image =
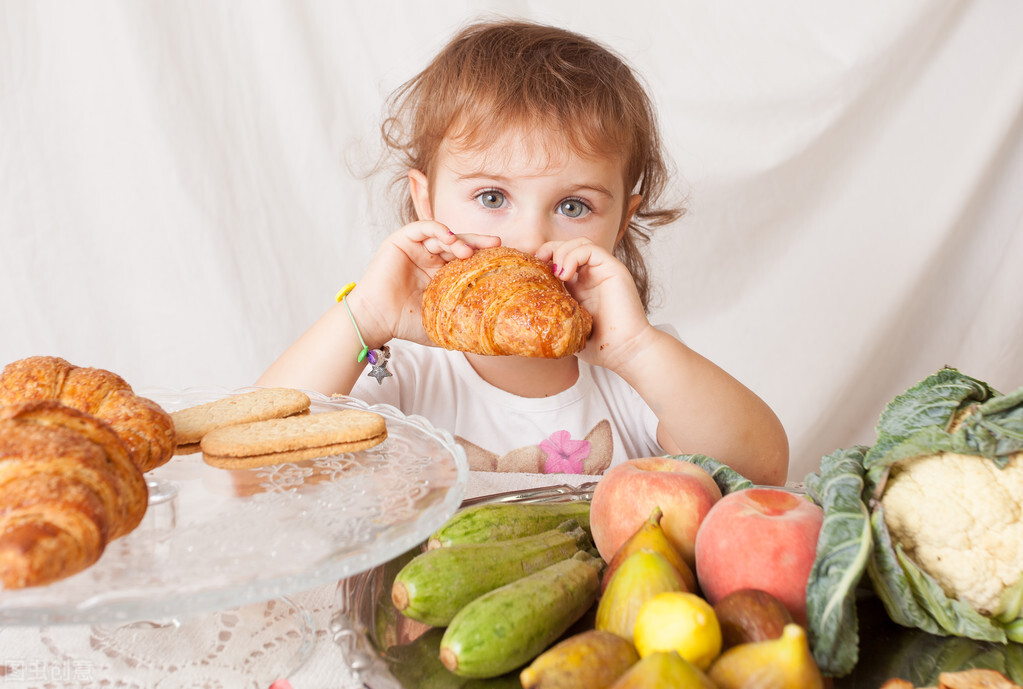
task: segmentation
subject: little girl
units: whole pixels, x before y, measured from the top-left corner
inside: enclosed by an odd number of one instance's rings
[[[649,282],[639,247],[649,236],[647,228],[677,220],[682,211],[657,205],[668,176],[650,99],[629,67],[609,50],[576,33],[531,23],[504,21],[472,25],[459,33],[423,71],[391,95],[391,115],[383,125],[384,142],[407,171],[406,225],[386,239],[344,301],[333,306],[264,373],[257,384],[297,387],[388,403],[450,431],[466,450],[473,470],[598,473],[629,458],[697,452],[721,460],[758,484],[784,484],[788,462],[787,438],[779,421],[763,400],[666,330],[647,321]],[[421,324],[421,296],[432,275],[448,261],[497,245],[514,247],[543,259],[593,318],[593,332],[582,353],[562,359],[481,356],[432,347]],[[375,363],[367,378],[364,345]]]

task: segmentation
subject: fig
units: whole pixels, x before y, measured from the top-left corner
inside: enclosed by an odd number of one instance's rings
[[[641,549],[647,549],[659,553],[674,567],[678,570],[686,584],[688,592],[696,592],[697,582],[695,575],[679,551],[668,539],[660,523],[663,516],[660,506],[654,508],[648,518],[622,545],[615,553],[608,564],[603,577],[601,591],[606,589],[615,571],[628,556]]]
[[[726,649],[739,644],[779,639],[785,626],[793,623],[793,618],[784,604],[776,597],[768,592],[757,589],[740,589],[725,596],[713,606],[722,632],[722,648]]]
[[[612,685],[610,689],[716,689],[707,676],[696,667],[673,652],[655,652],[643,658],[633,665]]]
[[[811,652],[804,628],[797,624],[785,625],[781,636],[776,639],[742,644],[732,647],[721,654],[711,667],[708,674],[711,680],[718,689],[823,689],[823,678]]]
[[[584,687],[588,689],[606,689],[640,658],[634,646],[623,638],[611,632],[593,629],[568,637],[540,655],[520,673],[522,689],[570,689]]]
[[[646,549],[641,549],[628,556],[621,564],[611,579],[597,607],[595,628],[612,632],[632,642],[636,617],[642,604],[659,593],[670,591],[686,591],[686,585],[680,573],[659,553]]]

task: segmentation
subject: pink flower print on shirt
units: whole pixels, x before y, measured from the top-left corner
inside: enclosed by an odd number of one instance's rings
[[[550,437],[539,444],[540,449],[545,452],[547,457],[544,466],[544,473],[564,473],[579,474],[583,473],[583,462],[590,454],[590,442],[586,440],[573,440],[569,432],[562,429],[553,433]]]

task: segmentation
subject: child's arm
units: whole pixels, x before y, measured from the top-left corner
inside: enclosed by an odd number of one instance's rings
[[[537,254],[542,260],[552,260],[572,293],[594,317],[594,329],[586,348],[580,355],[587,362],[614,370],[639,393],[659,418],[658,442],[667,453],[701,453],[722,461],[756,483],[781,485],[786,481],[788,466],[788,443],[784,429],[773,411],[757,396],[723,370],[670,335],[656,329],[648,322],[632,278],[625,266],[605,250],[583,239],[545,245]]]
[[[421,296],[432,275],[453,257],[467,258],[474,249],[499,243],[497,238],[466,235],[456,237],[443,225],[429,220],[410,224],[389,236],[381,246],[346,299],[348,308],[342,303],[335,304],[285,351],[261,376],[256,384],[262,386],[286,386],[312,390],[328,394],[349,394],[367,361],[357,362],[357,356],[363,346],[352,322],[353,317],[366,344],[371,349],[377,349],[393,338],[428,342],[421,321]]]
[[[638,392],[659,417],[658,442],[669,453],[696,453],[705,454],[725,463],[757,484],[781,485],[786,482],[788,466],[788,443],[784,429],[773,411],[756,395],[723,370],[675,338],[650,326],[648,331],[633,341],[636,357],[622,362],[615,370]]]

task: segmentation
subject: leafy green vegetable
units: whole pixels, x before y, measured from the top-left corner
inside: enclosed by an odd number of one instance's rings
[[[706,470],[713,478],[721,491],[722,495],[749,488],[754,487],[753,482],[743,476],[730,467],[708,456],[700,454],[689,454],[685,455],[670,455],[670,458],[689,462],[697,465]]]
[[[858,659],[858,627],[854,591],[862,576],[871,549],[871,534],[868,511],[860,496],[863,489],[863,454],[867,448],[856,447],[836,452],[823,458],[820,473],[807,477],[808,495],[821,506],[825,514],[818,539],[817,554],[811,570],[807,591],[808,632],[815,659],[822,672],[832,675],[844,675],[854,667]]]
[[[893,544],[884,522],[883,509],[877,508],[871,515],[871,525],[875,540],[871,559],[867,563],[869,575],[875,591],[884,604],[890,618],[897,623],[905,626],[918,628],[931,633],[940,634],[942,630],[930,617],[917,600],[909,580],[901,574],[901,566]]]
[[[978,406],[962,420],[961,425],[954,430],[955,435],[960,436],[964,445],[974,449],[976,453],[993,460],[1003,468],[1011,455],[1023,451],[1023,388],[1013,393],[993,398]]]
[[[868,487],[874,493],[883,488],[887,471],[892,465],[916,457],[932,455],[942,452],[953,452],[980,456],[991,460],[1004,469],[1012,455],[1023,452],[1023,387],[1011,394],[992,398],[981,404],[974,404],[957,411],[956,423],[948,430],[941,426],[924,426],[895,443],[889,436],[888,446],[883,454],[877,451],[877,444],[866,455]]]
[[[809,496],[820,504],[826,515],[807,589],[809,632],[815,658],[823,671],[837,677],[848,673],[857,661],[858,626],[854,592],[865,568],[873,589],[893,622],[941,636],[958,636],[987,642],[1023,641],[1023,580],[1004,589],[996,613],[987,616],[962,596],[977,595],[975,590],[956,587],[939,568],[927,573],[908,553],[923,553],[929,542],[916,539],[915,529],[900,528],[897,542],[889,531],[885,517],[885,504],[896,509],[895,497],[884,498],[890,479],[915,470],[921,461],[939,462],[939,497],[955,501],[963,489],[964,470],[972,479],[984,475],[990,486],[1003,485],[1001,479],[987,471],[974,471],[968,458],[990,461],[1003,470],[1013,457],[1023,453],[1023,389],[1003,396],[988,385],[947,367],[914,386],[888,404],[878,420],[876,443],[869,448],[854,447],[823,458],[820,471],[806,477]],[[903,492],[896,505],[903,514],[919,514],[926,521],[930,504]],[[955,565],[954,558],[998,558],[998,553],[981,553],[969,544],[945,562]],[[979,506],[990,514],[1004,514],[1004,502],[996,508],[986,504]],[[977,511],[970,516],[977,520],[983,515]],[[984,603],[989,614],[993,605]]]
[[[947,597],[935,579],[921,570],[906,554],[901,545],[896,545],[895,550],[898,562],[911,588],[915,598],[930,619],[927,624],[932,621],[938,625],[937,634],[962,636],[979,640],[1004,642],[1006,638],[1003,630],[992,624],[991,620],[972,608],[968,603]],[[883,516],[879,521],[883,524]]]
[[[1023,604],[1023,577],[1016,584],[1004,590],[1000,603],[1001,612],[998,616],[999,620],[1007,625],[1006,632],[1009,638],[1018,642],[1023,642]]]
[[[944,429],[971,403],[984,401],[998,394],[984,382],[961,373],[954,368],[946,367],[915,385],[889,402],[881,414],[876,428],[877,440],[865,455],[864,464],[869,471],[894,447],[919,430],[929,427]]]

